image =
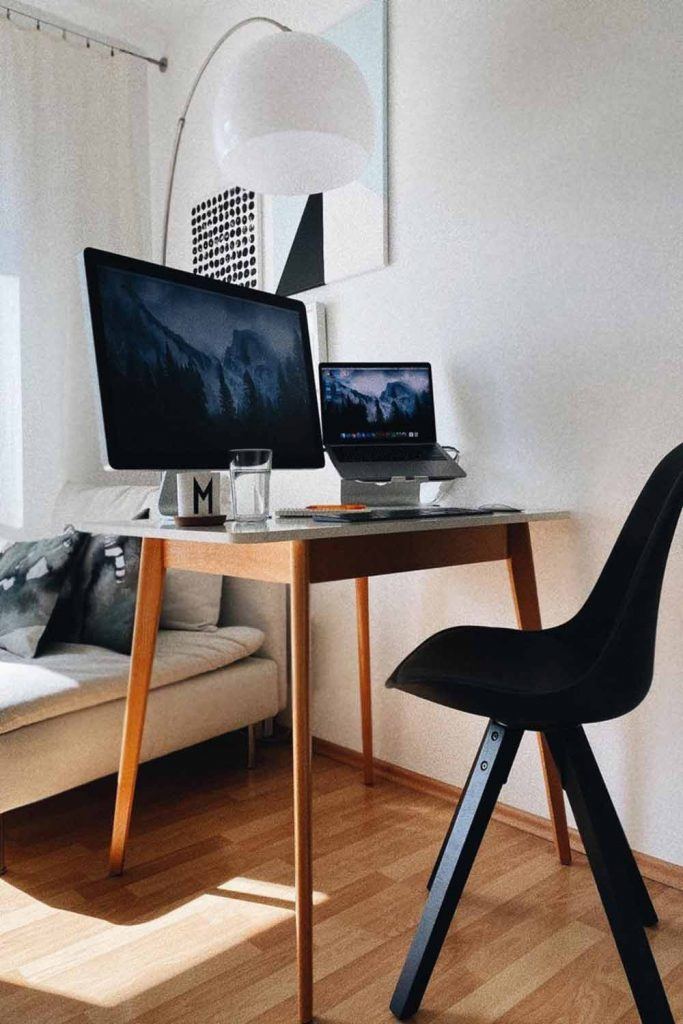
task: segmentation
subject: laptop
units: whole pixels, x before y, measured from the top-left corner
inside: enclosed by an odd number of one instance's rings
[[[437,442],[436,435],[431,366],[426,363],[321,363],[319,368],[321,409],[324,446],[342,478],[365,481],[385,481],[393,477],[447,480],[465,476],[464,472]]]

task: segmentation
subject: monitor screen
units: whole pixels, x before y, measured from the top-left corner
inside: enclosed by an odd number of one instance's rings
[[[369,443],[416,442],[434,442],[436,438],[430,364],[426,363],[414,364],[320,364],[321,404],[324,440],[326,445]]]
[[[317,468],[324,464],[305,308],[300,302],[87,248],[84,255],[107,463],[117,469],[178,469],[227,468],[232,448],[271,447],[274,468]]]

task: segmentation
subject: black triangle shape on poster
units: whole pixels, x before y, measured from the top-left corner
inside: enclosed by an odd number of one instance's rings
[[[289,295],[298,293],[324,284],[323,231],[323,197],[321,193],[310,195],[307,201],[280,279],[276,291],[279,295]]]

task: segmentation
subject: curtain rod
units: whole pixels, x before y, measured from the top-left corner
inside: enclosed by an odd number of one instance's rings
[[[31,14],[0,2],[0,11],[5,11],[5,20],[12,21],[12,14],[35,23],[36,30],[41,30],[42,25],[61,32],[62,39],[66,41],[69,37],[73,37],[85,40],[88,48],[94,43],[109,50],[112,57],[117,53],[123,54],[157,66],[161,72],[166,72],[168,65],[167,57],[154,58],[109,41],[95,34],[88,34],[57,23],[39,15]]]

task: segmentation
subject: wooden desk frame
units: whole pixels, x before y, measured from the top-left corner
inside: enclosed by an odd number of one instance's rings
[[[365,784],[373,785],[372,723],[368,576],[500,560],[507,561],[518,624],[521,629],[540,629],[540,617],[528,522],[412,532],[236,544],[196,540],[143,538],[134,635],[110,855],[111,874],[121,874],[124,865],[166,569],[184,569],[290,585],[296,914],[296,935],[298,974],[298,1008],[300,1024],[309,1024],[313,1017],[312,942],[312,820],[311,751],[309,692],[310,654],[309,593],[311,583],[355,579],[361,716]],[[571,858],[562,787],[549,749],[540,742],[540,750],[556,846],[561,863],[568,864]]]

